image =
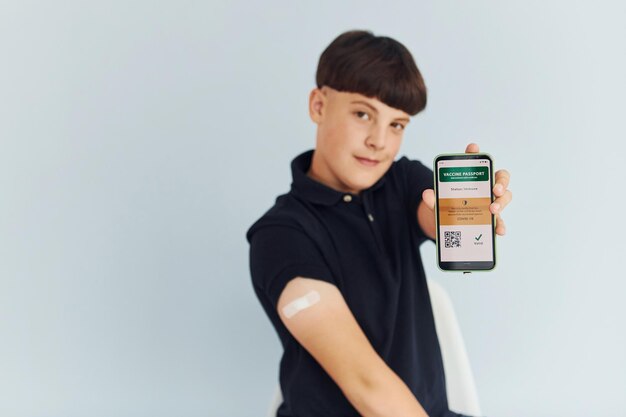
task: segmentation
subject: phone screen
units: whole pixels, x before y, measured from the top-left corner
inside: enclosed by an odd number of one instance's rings
[[[462,156],[439,157],[436,161],[437,195],[438,243],[439,263],[442,269],[462,270],[479,269],[492,269],[495,265],[493,218],[489,208],[492,201],[492,168],[491,159],[486,155],[473,155],[469,158]]]

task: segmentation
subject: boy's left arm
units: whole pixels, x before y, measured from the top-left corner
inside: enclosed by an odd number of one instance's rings
[[[510,174],[506,169],[500,169],[495,174],[495,182],[493,192],[496,198],[490,206],[490,210],[496,217],[496,234],[500,235],[504,235],[506,231],[505,225],[501,217],[501,213],[512,199],[512,195],[511,191],[507,189],[510,179]],[[424,233],[429,237],[436,240],[436,230],[434,206],[435,206],[435,195],[433,189],[425,189],[422,195],[422,200],[419,205],[417,211],[417,217],[419,225]],[[465,153],[479,153],[479,146],[474,143],[470,143],[466,148]]]

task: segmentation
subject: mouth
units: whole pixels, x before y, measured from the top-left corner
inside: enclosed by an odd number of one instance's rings
[[[374,160],[366,158],[362,158],[355,156],[356,159],[363,165],[371,167],[376,166],[379,162],[378,160]]]

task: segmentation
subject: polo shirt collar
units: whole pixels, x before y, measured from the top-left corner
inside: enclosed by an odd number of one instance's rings
[[[330,206],[335,204],[342,200],[343,196],[347,194],[351,194],[353,198],[359,199],[359,196],[349,193],[338,191],[307,176],[307,172],[310,167],[314,150],[308,150],[294,158],[291,163],[292,179],[291,190],[299,196],[313,203]],[[362,191],[362,193],[366,194],[378,188],[385,182],[386,173],[374,184],[369,188]]]

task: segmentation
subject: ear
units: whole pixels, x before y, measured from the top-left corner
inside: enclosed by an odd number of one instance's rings
[[[323,121],[325,113],[327,102],[327,92],[324,86],[321,88],[315,88],[310,92],[309,101],[309,111],[311,119],[317,124],[319,124]]]

